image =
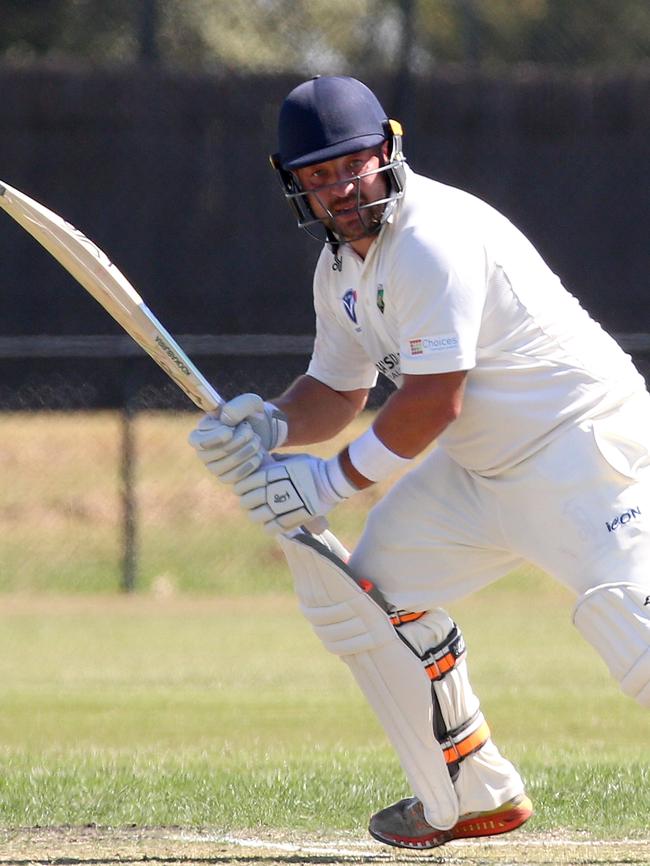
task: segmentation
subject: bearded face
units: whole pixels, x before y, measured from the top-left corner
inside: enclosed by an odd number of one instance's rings
[[[295,174],[301,191],[298,195],[304,196],[315,221],[321,222],[341,243],[350,243],[375,234],[381,226],[382,218],[389,194],[389,183],[384,173],[386,169],[381,148],[371,148],[343,157],[297,169]]]

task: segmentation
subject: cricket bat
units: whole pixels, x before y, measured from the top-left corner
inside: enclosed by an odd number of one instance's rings
[[[130,283],[102,250],[82,232],[55,213],[8,184],[0,181],[0,206],[31,235],[72,275],[153,359],[199,408],[208,413],[218,416],[225,401],[197,368],[177,342],[157,319]],[[316,533],[323,532],[328,522],[323,518],[315,518],[306,525]],[[271,462],[272,458],[267,455],[266,461]]]
[[[126,278],[99,247],[82,232],[58,215],[13,187],[0,180],[0,206],[31,235],[72,275],[153,359],[199,408],[209,413],[217,413],[225,401],[205,378],[176,341],[158,320]]]

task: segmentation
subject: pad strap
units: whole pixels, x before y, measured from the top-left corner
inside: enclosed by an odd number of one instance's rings
[[[447,765],[456,764],[477,751],[490,739],[490,728],[479,710],[474,716],[458,728],[448,732],[446,737],[440,742]]]
[[[477,699],[475,709],[468,705],[466,692],[469,688],[463,663],[466,657],[466,646],[462,633],[456,624],[449,620],[450,628],[443,640],[428,649],[418,648],[396,627],[397,633],[419,658],[431,683],[431,694],[433,705],[433,733],[440,744],[451,776],[455,778],[458,773],[458,763],[481,748],[490,737],[489,727],[479,709]],[[410,622],[415,622],[425,614],[416,613]],[[450,693],[456,693],[456,699],[450,699]],[[405,616],[403,622],[408,622]]]
[[[466,646],[463,636],[456,624],[444,642],[427,652],[422,659],[429,678],[433,681],[440,680],[447,675],[466,654]]]
[[[409,613],[402,611],[391,614],[390,619],[391,623],[395,628],[403,624],[415,621],[421,619],[426,613],[426,611],[412,612]]]

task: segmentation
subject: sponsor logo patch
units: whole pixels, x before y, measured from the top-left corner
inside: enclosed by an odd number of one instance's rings
[[[414,356],[427,355],[445,351],[457,349],[459,344],[457,335],[452,334],[447,335],[431,336],[415,338],[409,340],[410,355]]]
[[[609,533],[614,532],[621,526],[624,526],[632,520],[641,517],[641,512],[639,507],[633,507],[620,515],[616,516],[610,521],[606,521],[606,526]]]
[[[348,316],[353,323],[357,325],[357,316],[356,312],[357,302],[357,292],[351,288],[343,295],[342,300],[345,311]]]
[[[396,353],[389,353],[376,362],[376,367],[381,374],[393,381],[397,381],[401,377],[400,355]]]

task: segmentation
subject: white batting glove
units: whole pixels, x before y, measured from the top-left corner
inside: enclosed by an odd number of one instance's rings
[[[235,492],[240,498],[240,504],[254,523],[261,524],[269,534],[283,533],[298,527],[315,517],[325,515],[336,505],[357,491],[344,475],[338,463],[338,457],[327,460],[309,455],[298,455],[277,460],[275,464],[267,466],[237,482],[234,487]]]
[[[221,415],[226,424],[233,422],[238,423],[245,419],[260,438],[261,447],[268,452],[282,446],[287,439],[288,431],[288,424],[286,415],[275,405],[254,394],[243,394],[226,403],[222,408]]]
[[[287,438],[288,428],[285,415],[271,403],[266,403],[257,394],[243,394],[223,405],[218,417],[208,415],[203,418],[189,437],[189,442],[195,449],[198,456],[211,473],[224,483],[233,483],[254,471],[259,467],[270,449],[280,446]]]

